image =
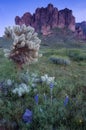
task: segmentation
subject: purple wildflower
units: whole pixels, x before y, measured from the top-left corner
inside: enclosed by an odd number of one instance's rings
[[[51,90],[54,86],[54,85],[51,81],[50,86]]]
[[[67,96],[66,95],[64,102],[64,106],[66,106],[67,105],[69,101],[69,97]]]
[[[32,121],[32,111],[31,111],[28,109],[27,108],[25,112],[22,117],[22,118],[25,123],[31,123]]]
[[[38,94],[34,96],[35,101],[38,106],[38,103],[39,99]]]

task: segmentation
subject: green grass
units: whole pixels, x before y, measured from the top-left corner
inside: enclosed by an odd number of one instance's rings
[[[19,130],[48,130],[48,129],[52,130],[52,126],[59,130],[85,130],[86,128],[86,77],[86,65],[85,60],[73,60],[73,58],[68,54],[74,54],[81,55],[86,52],[85,49],[70,49],[66,48],[56,49],[49,49],[43,48],[39,51],[44,55],[40,58],[39,58],[38,62],[30,65],[29,66],[25,65],[24,67],[26,67],[22,71],[24,74],[28,68],[30,73],[36,73],[40,76],[46,74],[47,74],[52,77],[54,76],[57,83],[54,88],[53,91],[53,104],[51,107],[50,98],[50,93],[49,86],[48,86],[44,84],[38,84],[37,89],[40,97],[39,102],[39,106],[35,105],[33,97],[34,97],[34,93],[32,90],[30,94],[29,94],[19,98],[18,96],[14,96],[13,94],[9,92],[8,95],[3,95],[0,91],[0,119],[4,118],[7,122],[8,125],[10,121],[11,122],[16,122],[19,127]],[[20,82],[19,77],[20,72],[17,69],[14,63],[8,59],[4,57],[2,49],[0,51],[0,82],[7,79],[11,79],[18,83]],[[60,57],[69,57],[71,61],[71,63],[69,66],[53,64],[49,59],[52,55],[57,55]],[[26,108],[32,109],[34,114],[33,121],[34,119],[34,123],[31,125],[26,124],[22,122],[22,115],[24,112]],[[66,109],[63,105],[63,102],[66,94],[70,97],[70,102]],[[45,105],[43,101],[43,96],[44,92],[46,92],[48,99],[47,103]],[[39,112],[40,107],[41,109],[42,107],[43,113]]]
[[[82,79],[79,80],[78,78],[84,77],[83,81],[83,85],[85,83],[84,79],[86,78],[86,68],[85,64],[84,67],[80,66],[79,62],[80,64],[81,62],[71,61],[71,65],[69,66],[58,65],[57,67],[57,65],[52,63],[49,61],[49,57],[52,56],[52,52],[54,55],[54,52],[60,55],[61,56],[67,56],[67,53],[65,53],[65,49],[58,50],[54,50],[50,49],[51,50],[48,50],[48,52],[44,50],[45,53],[44,53],[43,57],[39,59],[39,60],[36,64],[32,64],[29,68],[31,71],[35,72],[36,70],[40,72],[40,74],[48,73],[50,75],[55,76],[57,80],[61,77],[62,79],[69,80],[69,78],[72,82],[72,80],[76,80],[76,82],[82,82]],[[84,65],[84,61],[82,61],[82,65],[83,63]],[[66,52],[68,51],[66,48]],[[76,77],[76,79],[73,78]],[[50,53],[51,51],[51,55]],[[48,53],[49,52],[49,55]]]

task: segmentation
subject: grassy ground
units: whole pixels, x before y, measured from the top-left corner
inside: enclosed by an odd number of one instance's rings
[[[37,63],[32,64],[28,66],[24,65],[25,69],[21,71],[24,72],[28,69],[31,73],[38,73],[39,76],[46,74],[47,74],[52,77],[54,76],[57,83],[53,91],[53,97],[56,102],[53,101],[53,105],[52,107],[48,104],[47,108],[49,107],[48,106],[52,108],[50,110],[46,108],[47,113],[43,113],[45,114],[40,117],[38,111],[37,112],[38,108],[39,107],[33,108],[32,102],[34,104],[32,99],[30,99],[34,96],[30,94],[28,98],[27,94],[26,96],[22,98],[18,98],[11,95],[10,94],[5,97],[0,93],[1,100],[0,101],[0,106],[2,106],[0,109],[0,120],[2,117],[4,118],[11,121],[15,120],[19,126],[20,128],[18,129],[23,130],[48,130],[48,129],[52,130],[52,124],[54,125],[59,124],[58,125],[54,127],[59,130],[85,130],[86,128],[86,78],[86,52],[85,48],[81,48],[79,47],[78,49],[72,48],[74,49],[64,48],[56,49],[55,46],[52,50],[49,46],[48,48],[42,46],[39,52],[43,54],[43,55],[38,61]],[[9,79],[16,80],[14,81],[19,82],[19,73],[20,73],[17,69],[14,63],[6,58],[4,56],[2,49],[0,51],[0,82]],[[29,107],[33,109],[36,115],[37,116],[33,118],[39,122],[34,122],[34,127],[27,126],[21,121],[21,117],[26,107]],[[50,57],[53,55],[60,57],[68,57],[70,60],[70,65],[60,64],[54,64],[51,60],[50,62]],[[61,104],[66,95],[68,95],[70,99],[70,100],[69,108],[66,109],[66,121],[67,122],[63,121],[61,113],[64,113],[64,110]],[[39,93],[42,95],[45,91],[49,97],[49,90],[44,86],[39,85],[38,88]],[[43,107],[43,110],[45,110],[45,106],[42,106],[42,101],[40,98],[40,102],[39,106]],[[47,118],[52,118],[49,122],[47,122]],[[53,120],[53,118],[52,115],[56,117]],[[50,113],[49,112],[53,113],[48,117]],[[2,105],[2,100],[4,103],[4,105]],[[55,113],[51,111],[55,110]],[[56,107],[57,108],[59,109],[57,111]],[[39,123],[39,126],[36,124]],[[51,121],[54,120],[54,124],[53,121]],[[15,103],[16,100],[16,105]],[[13,111],[14,108],[14,113]],[[56,124],[55,123],[56,120]]]

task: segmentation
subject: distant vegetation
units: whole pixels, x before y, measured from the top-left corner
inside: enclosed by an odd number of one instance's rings
[[[61,47],[68,48],[82,48],[86,47],[86,41],[81,40],[74,36],[76,35],[71,31],[65,28],[64,29],[56,28],[52,30],[52,34],[48,35],[49,36],[44,36],[40,34],[39,36],[42,40],[42,46],[45,46],[47,48],[51,47],[54,48],[63,48]]]
[[[69,61],[68,57],[59,56],[55,55],[52,55],[50,58],[51,61],[56,64],[66,65],[70,65],[70,59]]]

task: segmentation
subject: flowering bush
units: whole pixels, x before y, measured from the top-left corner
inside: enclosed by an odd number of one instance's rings
[[[16,88],[11,91],[15,94],[18,94],[19,98],[20,97],[26,93],[29,93],[30,91],[30,86],[27,86],[27,85],[23,83],[19,85],[20,86]]]
[[[52,83],[56,82],[54,81],[55,77],[50,77],[46,74],[43,76],[41,76],[41,81],[46,83],[48,86],[51,82]]]
[[[37,73],[31,73],[27,70],[25,73],[20,73],[19,78],[19,79],[27,84],[29,83],[35,83],[40,82],[40,79]],[[31,84],[31,85],[32,85],[33,84]]]

